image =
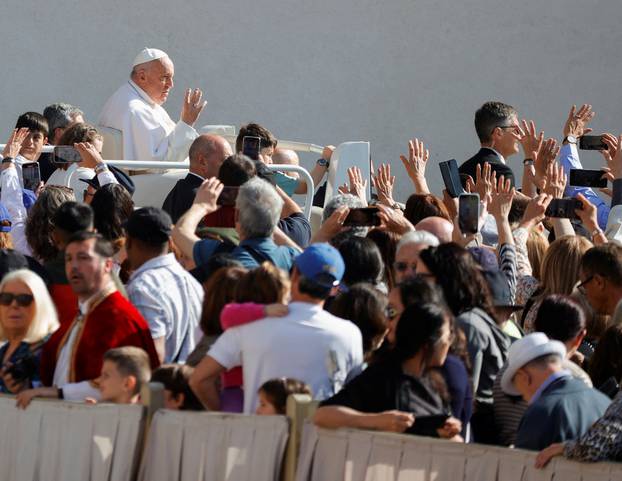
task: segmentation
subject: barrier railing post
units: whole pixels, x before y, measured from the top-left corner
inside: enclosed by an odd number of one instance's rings
[[[281,477],[282,481],[294,481],[295,477],[302,436],[302,431],[305,420],[311,417],[317,408],[318,402],[312,400],[311,396],[304,394],[293,394],[288,397],[286,407],[286,414],[290,422],[289,431],[289,437],[284,457],[282,473]]]

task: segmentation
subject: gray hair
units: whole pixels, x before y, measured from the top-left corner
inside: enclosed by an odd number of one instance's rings
[[[262,179],[255,177],[243,184],[240,188],[236,202],[236,207],[241,230],[246,238],[267,237],[271,236],[279,220],[283,205],[283,201],[272,185]]]
[[[421,231],[412,231],[407,233],[402,236],[396,247],[396,253],[399,252],[401,248],[407,245],[416,244],[426,244],[433,247],[440,245],[440,241],[436,236],[429,232],[420,230]]]
[[[70,124],[74,122],[76,117],[79,115],[84,116],[83,112],[75,106],[65,103],[55,103],[46,107],[43,112],[43,116],[48,120],[49,132],[50,137],[54,137],[54,129],[59,128],[64,129]]]
[[[346,206],[350,208],[360,208],[367,207],[367,204],[363,202],[360,198],[354,195],[350,194],[338,194],[329,200],[329,201],[324,208],[322,218],[322,224],[334,213],[334,211],[343,206]]]

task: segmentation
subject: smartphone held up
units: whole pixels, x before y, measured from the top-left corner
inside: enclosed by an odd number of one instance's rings
[[[459,196],[458,215],[458,219],[459,227],[463,235],[464,234],[475,234],[479,231],[480,199],[478,193],[473,193],[471,194],[462,194]]]

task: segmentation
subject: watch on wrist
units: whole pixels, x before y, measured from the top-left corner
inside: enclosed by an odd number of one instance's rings
[[[106,164],[105,163],[101,163],[95,166],[94,171],[98,174],[108,170],[108,168]]]
[[[321,158],[317,160],[316,164],[319,166],[324,167],[328,169],[330,165],[330,162],[327,160],[323,158]]]
[[[2,158],[2,162],[3,164],[8,163],[14,163],[14,159],[11,157],[7,157],[9,156]]]
[[[564,138],[563,143],[575,144],[577,143],[577,139],[575,136],[569,135]]]

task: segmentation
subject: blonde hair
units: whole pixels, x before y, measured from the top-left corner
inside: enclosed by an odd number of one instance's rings
[[[532,270],[532,276],[540,281],[542,272],[542,263],[547,251],[549,247],[548,239],[540,232],[534,229],[530,229],[526,245],[527,247],[528,257]]]
[[[17,281],[24,283],[30,290],[34,298],[35,312],[32,320],[23,341],[30,343],[38,342],[58,329],[60,325],[58,320],[58,316],[54,304],[42,279],[35,273],[26,269],[21,269],[8,273],[0,283],[0,292],[4,292],[4,289],[7,283]],[[0,322],[0,340],[6,339],[2,322]]]
[[[580,264],[584,253],[594,246],[587,238],[580,236],[564,236],[551,243],[543,260],[541,272],[541,284],[543,288],[543,296],[550,294],[561,294],[570,295],[579,279]]]

